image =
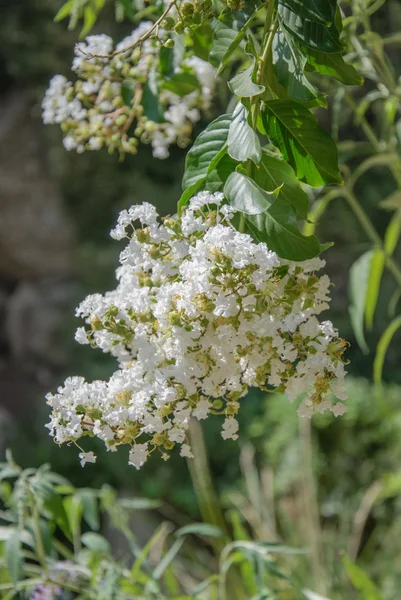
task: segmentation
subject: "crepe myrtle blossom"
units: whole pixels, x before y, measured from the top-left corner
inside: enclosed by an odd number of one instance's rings
[[[136,154],[139,142],[151,144],[154,156],[161,159],[169,157],[169,147],[172,143],[184,148],[190,143],[193,126],[210,106],[214,92],[216,70],[207,62],[195,56],[188,56],[184,53],[178,64],[174,64],[174,71],[168,79],[161,75],[161,50],[169,52],[173,61],[173,49],[162,46],[169,41],[169,33],[159,29],[158,39],[148,39],[133,49],[123,50],[133,44],[151,28],[152,22],[143,22],[126,38],[116,46],[117,55],[111,56],[114,50],[113,40],[105,34],[88,36],[85,41],[76,45],[72,69],[78,78],[73,83],[61,74],[52,78],[42,103],[42,117],[45,124],[59,124],[64,134],[63,144],[66,149],[80,153],[105,147],[111,152]]]
[[[74,442],[87,435],[99,437],[110,451],[123,444],[130,446],[129,463],[139,469],[156,449],[166,458],[175,445],[181,446],[181,456],[193,456],[186,437],[190,419],[205,419],[212,415],[223,417],[222,434],[223,439],[237,439],[239,430],[236,416],[250,386],[286,394],[291,403],[302,394],[304,398],[298,410],[301,416],[310,416],[313,411],[331,410],[337,416],[346,410],[342,402],[332,403],[331,397],[346,400],[343,354],[346,345],[329,321],[319,321],[319,315],[329,307],[329,277],[315,274],[326,263],[318,258],[304,262],[283,261],[263,243],[257,243],[247,234],[238,232],[231,224],[233,209],[227,205],[221,193],[201,192],[193,198],[181,216],[159,220],[155,207],[147,203],[122,211],[111,234],[117,240],[125,239],[127,244],[120,257],[116,289],[106,293],[87,296],[75,313],[84,319],[86,326],[78,329],[75,339],[116,357],[118,368],[108,381],[87,382],[81,377],[70,377],[47,401],[52,410],[49,428],[57,443]],[[81,453],[82,462],[94,461],[92,453]]]

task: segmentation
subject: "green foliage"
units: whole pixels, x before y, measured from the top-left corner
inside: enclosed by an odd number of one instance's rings
[[[35,592],[44,594],[55,588],[59,598],[70,598],[70,594],[83,600],[118,598],[122,600],[138,599],[176,600],[200,598],[201,590],[207,590],[210,597],[246,599],[249,582],[257,577],[266,595],[273,600],[280,598],[280,589],[287,590],[288,598],[298,598],[297,586],[287,571],[288,566],[278,564],[285,556],[296,552],[282,544],[243,540],[239,531],[231,542],[224,533],[215,526],[208,523],[192,523],[179,528],[171,541],[172,523],[162,522],[141,549],[130,526],[132,515],[141,508],[136,500],[118,498],[111,488],[104,486],[99,491],[74,488],[69,482],[53,473],[46,464],[39,469],[20,469],[8,453],[8,460],[0,465],[0,479],[4,482],[10,479],[14,482],[0,489],[0,497],[4,505],[0,518],[5,524],[0,527],[0,590],[8,597],[33,598]],[[119,561],[114,557],[115,543],[113,536],[111,543],[100,533],[87,530],[88,525],[98,524],[104,517],[108,518],[114,530],[123,536],[125,548],[124,557]],[[224,539],[219,560],[219,571],[207,566],[211,559],[208,549],[192,543],[191,539],[211,540],[209,538]],[[67,529],[60,527],[58,506],[63,506],[67,516]],[[244,581],[238,584],[238,572],[246,573]],[[50,508],[47,503],[49,497],[58,499]],[[142,505],[146,508],[151,505],[143,500]]]

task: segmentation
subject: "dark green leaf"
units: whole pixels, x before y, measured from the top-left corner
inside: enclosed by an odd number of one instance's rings
[[[232,205],[245,215],[247,228],[254,239],[260,242],[265,242],[269,248],[275,251],[280,257],[291,260],[302,261],[318,255],[322,249],[315,236],[305,236],[298,230],[296,210],[284,199],[279,196],[275,199],[275,194],[266,192],[248,177],[241,173],[236,172],[231,175],[227,181],[224,190],[225,195]]]
[[[204,183],[203,189],[213,192],[222,191],[225,183],[231,173],[234,172],[238,164],[238,162],[231,158],[228,154],[224,154],[221,158],[216,165],[208,174]]]
[[[210,54],[210,62],[218,67],[218,74],[225,68],[232,55],[243,39],[249,26],[251,24],[257,9],[254,2],[249,1],[244,4],[244,10],[240,12],[223,11],[219,18],[214,20],[212,24],[213,28],[213,42]]]
[[[276,33],[274,38],[272,51],[273,53],[273,65],[278,82],[283,86],[286,91],[288,98],[295,101],[308,103],[310,105],[327,105],[324,96],[312,85],[304,74],[304,70],[307,58],[303,55],[291,36],[285,29]]]
[[[329,183],[341,183],[342,179],[339,171],[337,149],[334,140],[322,129],[318,125],[315,116],[305,107],[293,101],[285,100],[273,100],[263,104],[262,111],[262,120],[266,133],[274,144],[280,151],[285,159],[294,169],[297,177],[302,181],[316,187]]]
[[[45,507],[52,515],[56,523],[60,528],[66,537],[70,540],[72,539],[71,530],[70,531],[68,516],[61,496],[57,493],[53,493],[45,502]]]
[[[209,57],[210,49],[212,45],[213,35],[213,31],[212,27],[208,24],[199,27],[195,29],[191,32],[193,47],[194,54],[203,60],[208,61]]]
[[[301,17],[310,21],[315,21],[327,26],[333,22],[335,16],[337,3],[336,0],[279,0],[279,4],[289,8],[292,11]]]
[[[77,494],[81,501],[83,508],[83,517],[86,522],[92,530],[97,531],[100,526],[99,514],[98,501],[96,496],[96,492],[90,489],[84,489],[86,488],[78,490]]]
[[[304,48],[303,51],[306,55],[308,64],[311,70],[313,70],[321,74],[331,76],[346,85],[359,85],[363,84],[364,80],[353,66],[345,62],[341,53],[330,53]]]
[[[299,219],[306,219],[308,211],[308,197],[306,193],[302,188],[291,166],[277,154],[274,154],[264,149],[262,155],[262,159],[258,169],[254,171],[254,179],[257,184],[265,190],[271,192],[282,186],[280,192],[280,197],[284,198],[296,211]]]
[[[250,159],[256,164],[260,163],[261,157],[261,146],[257,134],[248,123],[248,110],[239,102],[234,111],[228,132],[227,145],[228,154],[234,159],[240,162]]]
[[[231,91],[236,95],[240,97],[249,97],[256,96],[262,93],[266,88],[253,82],[253,76],[255,68],[255,60],[252,56],[252,62],[250,66],[233,77],[228,84]]]
[[[309,48],[326,52],[337,53],[343,51],[344,47],[340,42],[338,30],[334,22],[330,27],[321,24],[301,17],[286,6],[279,4],[279,12],[282,24],[297,40]]]
[[[167,77],[171,77],[174,72],[174,48],[167,48],[161,45],[159,52],[159,59],[160,73]]]
[[[162,87],[176,94],[181,97],[189,94],[195,90],[200,88],[200,83],[197,77],[193,74],[186,72],[177,73],[172,77],[163,81]]]
[[[131,107],[132,105],[132,101],[134,97],[134,93],[136,82],[133,80],[127,79],[122,83],[121,88],[121,95],[123,99],[126,106]]]
[[[226,114],[219,117],[208,125],[208,127],[198,136],[189,152],[187,153],[184,176],[182,184],[184,192],[178,204],[179,209],[186,205],[188,201],[205,182],[207,175],[213,171],[225,153],[229,128],[232,119],[231,115]]]
[[[147,82],[143,85],[143,93],[141,103],[144,109],[144,115],[149,119],[157,123],[160,123],[164,121],[163,110],[159,103],[158,96],[159,96],[157,82],[157,75],[155,71],[150,71]]]
[[[10,578],[13,584],[16,584],[19,579],[21,567],[22,559],[22,548],[21,535],[20,530],[16,529],[12,531],[10,536],[5,543],[5,557]]]

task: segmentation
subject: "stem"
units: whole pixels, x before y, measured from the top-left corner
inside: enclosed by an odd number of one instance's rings
[[[207,453],[201,426],[196,419],[191,419],[189,428],[190,444],[193,450],[194,458],[188,460],[190,472],[202,517],[204,522],[211,523],[219,528],[223,531],[227,531],[225,521],[213,483],[208,462]],[[221,540],[213,538],[213,545],[218,556],[225,544]]]
[[[299,434],[301,457],[301,474],[303,483],[302,487],[304,512],[305,520],[307,524],[307,533],[309,538],[309,542],[316,589],[320,593],[325,596],[327,595],[327,587],[324,564],[323,563],[323,550],[321,536],[320,516],[315,479],[313,469],[312,431],[311,420],[307,418],[299,418]]]

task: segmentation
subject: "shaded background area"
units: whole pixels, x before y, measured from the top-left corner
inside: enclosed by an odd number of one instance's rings
[[[58,448],[47,435],[44,424],[49,418],[43,395],[74,373],[91,379],[108,377],[114,369],[114,360],[74,342],[73,335],[78,323],[73,309],[86,294],[114,286],[114,271],[121,247],[107,236],[120,210],[136,202],[150,201],[164,214],[174,212],[183,171],[185,152],[173,147],[168,161],[154,161],[149,148],[142,146],[137,157],[127,156],[123,163],[103,151],[76,155],[64,151],[58,129],[41,125],[40,102],[50,78],[57,72],[68,75],[77,34],[51,21],[57,8],[52,0],[23,0],[0,5],[0,274],[0,452],[10,446],[19,464],[35,467],[46,461],[76,484],[96,487],[106,482],[119,489],[165,499],[167,505],[188,516],[197,517],[198,509],[186,463],[175,456],[167,464],[151,460],[140,473],[128,467],[125,451],[107,454],[99,447],[98,464],[80,469],[76,448]],[[358,550],[375,571],[374,557],[389,568],[386,590],[401,589],[401,566],[394,566],[401,552],[399,514],[401,483],[401,400],[400,337],[395,338],[386,361],[385,379],[390,383],[385,396],[379,398],[371,385],[372,355],[364,356],[356,345],[349,320],[347,290],[350,265],[369,247],[363,234],[348,207],[340,200],[331,203],[320,229],[320,238],[336,242],[326,256],[328,273],[334,283],[332,308],[328,315],[351,345],[348,351],[351,393],[349,414],[340,421],[325,415],[314,420],[315,469],[318,478],[321,513],[328,539],[336,539],[335,553],[345,549],[340,527],[352,529],[353,518],[373,482],[392,472],[393,489],[372,507]],[[240,415],[241,427],[255,448],[257,466],[274,478],[274,490],[283,532],[297,542],[290,524],[297,520],[301,454],[297,447],[298,423],[294,409],[285,399],[253,394],[245,402]],[[242,484],[238,444],[220,442],[220,423],[209,422],[206,429],[210,462],[216,486],[228,503]],[[393,191],[394,185],[385,167],[377,167],[359,180],[357,193],[381,234],[385,229],[390,216],[378,208],[379,201]],[[387,302],[393,287],[392,280],[385,277],[374,329],[367,336],[372,349],[388,322]],[[396,31],[401,22],[399,1],[390,0],[376,16],[375,29],[380,32]],[[113,25],[113,14],[106,11],[94,29],[121,37],[130,30],[129,24]],[[360,130],[353,125],[350,113],[344,108],[339,125],[340,139],[364,140]],[[401,57],[395,49],[392,55],[395,68],[399,71]],[[368,118],[374,124],[381,116],[369,111]],[[362,91],[355,89],[356,100]]]

